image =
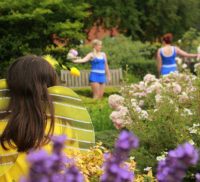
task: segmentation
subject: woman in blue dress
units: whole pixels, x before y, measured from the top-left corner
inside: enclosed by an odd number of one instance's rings
[[[106,55],[104,52],[101,52],[102,46],[102,41],[96,39],[92,41],[93,51],[87,54],[84,58],[80,59],[74,59],[73,62],[76,63],[84,63],[90,61],[91,65],[91,70],[89,78],[89,82],[90,82],[93,94],[93,98],[95,98],[99,99],[103,97],[105,87],[105,83],[110,81],[110,73]]]
[[[163,43],[163,47],[160,48],[157,52],[157,67],[159,75],[167,75],[173,72],[177,71],[177,66],[176,61],[175,59],[177,55],[188,58],[198,58],[199,55],[197,54],[191,54],[186,52],[175,46],[171,46],[173,37],[171,33],[167,33],[169,34],[165,34],[162,39]]]

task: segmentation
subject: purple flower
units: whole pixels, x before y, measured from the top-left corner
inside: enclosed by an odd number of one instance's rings
[[[72,182],[80,182],[84,181],[84,180],[83,176],[73,164],[71,159],[67,158],[63,152],[62,151],[64,147],[64,143],[66,139],[66,136],[55,136],[53,137],[52,138],[53,144],[53,148],[52,152],[54,152],[50,155],[45,151],[44,150],[40,150],[35,152],[31,152],[28,156],[27,158],[30,164],[30,167],[29,174],[28,178],[23,178],[19,181],[22,182],[56,182],[63,182],[67,181],[70,182],[70,178]],[[67,169],[66,164],[68,164],[68,168]]]
[[[169,156],[175,158],[181,159],[183,160],[182,162],[186,165],[195,165],[197,162],[199,157],[197,149],[194,148],[194,146],[188,143],[185,143],[185,144],[178,146],[179,147],[175,150],[169,152]]]
[[[123,130],[120,134],[115,146],[117,148],[123,150],[130,150],[134,148],[137,148],[139,145],[139,141],[137,137],[132,133],[125,130]]]
[[[188,143],[185,143],[185,144],[178,146],[175,150],[169,151],[168,155],[165,160],[160,161],[157,168],[157,178],[159,182],[180,182],[184,178],[187,168],[191,166],[197,164],[199,156],[198,154],[198,150],[192,145]]]
[[[83,182],[84,181],[84,177],[83,176],[75,166],[72,166],[68,168],[65,173],[65,176],[67,180],[65,181],[70,182]]]
[[[196,177],[196,182],[200,182],[200,173],[198,173],[194,176]]]
[[[27,159],[31,165],[30,170],[30,175],[37,173],[40,174],[38,173],[44,174],[45,172],[45,174],[49,173],[49,167],[50,169],[53,163],[50,157],[47,152],[43,150],[40,150],[36,152],[31,152],[27,157]]]
[[[134,173],[129,171],[125,168],[123,167],[125,166],[122,167],[118,164],[113,161],[108,161],[105,165],[105,172],[101,177],[100,181],[103,182],[111,182],[115,181],[122,182],[128,182],[133,181],[134,177]]]
[[[62,135],[58,136],[54,136],[52,137],[53,145],[53,152],[55,153],[59,153],[57,154],[61,153],[63,148],[64,148],[65,142],[67,138],[65,135]]]
[[[128,157],[131,150],[132,149],[138,147],[139,143],[139,141],[137,137],[130,132],[124,130],[124,131],[121,132],[117,141],[115,145],[115,148],[112,154],[106,154],[105,156],[106,162],[105,162],[103,167],[105,172],[101,177],[100,180],[102,182],[114,182],[112,181],[119,182],[126,182],[133,181],[134,177],[134,173],[128,170],[127,166],[124,164],[123,163]]]
[[[127,160],[130,152],[131,150],[138,147],[139,145],[139,141],[137,137],[132,133],[125,130],[123,130],[120,134],[118,139],[115,145],[115,151],[113,155],[116,155],[116,159],[117,159],[119,163],[124,160]]]

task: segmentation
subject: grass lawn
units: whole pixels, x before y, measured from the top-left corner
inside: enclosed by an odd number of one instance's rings
[[[109,95],[119,93],[119,87],[113,87],[107,86],[105,90],[104,98],[100,100],[96,100],[92,98],[92,94],[91,89],[90,87],[80,88],[73,88],[73,89],[81,98],[91,117],[93,124],[95,132],[96,141],[102,141],[104,146],[107,148],[112,148],[116,137],[117,137],[118,133],[109,117],[112,111],[108,104],[108,99]]]

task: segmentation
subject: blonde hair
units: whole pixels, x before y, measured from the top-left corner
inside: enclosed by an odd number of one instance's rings
[[[93,48],[97,45],[102,45],[102,41],[97,39],[94,39],[92,42],[93,52],[95,56],[97,56],[97,52],[95,48]]]
[[[97,39],[94,39],[92,42],[93,49],[96,45],[102,45],[102,41]]]

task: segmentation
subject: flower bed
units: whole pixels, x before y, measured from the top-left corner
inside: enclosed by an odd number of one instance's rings
[[[158,79],[153,75],[147,74],[142,81],[137,84],[126,85],[121,88],[121,95],[114,94],[109,97],[109,103],[113,111],[110,116],[113,123],[117,129],[127,128],[135,133],[140,139],[141,147],[132,153],[136,158],[137,164],[139,169],[142,170],[148,166],[152,167],[155,172],[157,161],[156,159],[164,153],[178,146],[178,144],[188,141],[199,148],[200,144],[199,120],[200,112],[200,75],[196,76],[188,73],[174,73]],[[198,70],[198,65],[195,65],[196,71]]]

